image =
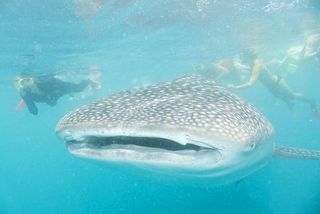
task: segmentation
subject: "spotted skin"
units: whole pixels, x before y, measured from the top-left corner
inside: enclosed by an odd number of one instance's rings
[[[219,139],[237,143],[256,143],[272,137],[274,131],[271,124],[252,105],[228,91],[211,80],[208,80],[198,76],[187,76],[176,80],[162,83],[141,89],[130,90],[118,93],[107,97],[96,102],[79,108],[63,117],[60,121],[57,127],[57,132],[76,127],[91,127],[102,126],[106,129],[129,129],[133,127],[153,127],[154,129],[173,130],[201,131],[203,133],[210,133],[211,138]]]

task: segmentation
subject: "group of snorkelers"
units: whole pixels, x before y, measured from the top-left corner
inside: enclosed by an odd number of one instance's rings
[[[292,89],[286,81],[284,75],[282,77],[280,70],[297,70],[302,63],[307,63],[314,60],[320,69],[320,34],[310,34],[307,38],[304,44],[300,47],[289,48],[287,55],[281,60],[270,60],[270,62],[266,62],[261,58],[258,55],[257,51],[247,49],[235,57],[228,59],[223,59],[209,65],[203,65],[196,68],[196,72],[199,72],[208,77],[213,78],[218,82],[225,84],[230,88],[239,89],[254,87],[258,81],[259,82],[266,87],[273,96],[281,100],[292,110],[295,101],[302,102],[309,105],[314,116],[320,118],[319,110],[314,99]]]
[[[223,59],[209,65],[197,67],[196,70],[206,76],[222,82],[229,81],[227,87],[237,89],[249,88],[255,86],[257,82],[261,82],[269,91],[275,97],[283,101],[291,110],[295,101],[303,102],[309,105],[313,114],[318,118],[320,118],[319,110],[314,99],[307,96],[302,93],[292,90],[286,81],[284,77],[274,70],[291,69],[297,69],[299,65],[308,61],[313,60],[320,64],[320,34],[312,34],[307,39],[304,45],[300,48],[290,48],[287,54],[283,60],[272,60],[266,63],[263,59],[259,57],[257,52],[252,50],[246,50],[238,56],[228,59]],[[59,98],[67,94],[79,93],[89,88],[93,89],[99,87],[99,78],[101,73],[95,71],[77,83],[68,81],[60,75],[54,74],[48,74],[36,75],[32,73],[19,75],[16,79],[16,86],[22,99],[17,108],[18,110],[26,106],[31,114],[38,115],[38,109],[35,103],[45,103],[51,106],[55,106]]]

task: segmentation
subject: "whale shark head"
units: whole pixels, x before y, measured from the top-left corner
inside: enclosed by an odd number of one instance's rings
[[[214,82],[197,76],[188,76],[175,80],[139,89],[129,90],[112,95],[94,103],[80,107],[64,116],[57,125],[56,131],[59,136],[63,138],[70,153],[80,157],[100,160],[108,162],[120,162],[166,170],[182,171],[194,174],[210,174],[210,176],[221,176],[243,171],[250,172],[263,164],[273,152],[273,145],[272,141],[273,131],[272,125],[253,106]]]

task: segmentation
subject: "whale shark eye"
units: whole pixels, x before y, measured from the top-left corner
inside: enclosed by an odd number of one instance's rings
[[[252,151],[255,147],[255,143],[252,142],[250,145],[250,148]]]

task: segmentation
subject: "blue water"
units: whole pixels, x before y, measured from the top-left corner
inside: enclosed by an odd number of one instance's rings
[[[0,147],[0,213],[16,214],[27,213],[222,213],[320,213],[320,162],[274,158],[267,166],[239,182],[217,186],[213,185],[209,179],[181,179],[175,176],[154,174],[127,166],[97,163],[71,156],[60,139],[54,133],[55,124],[67,112],[79,106],[120,90],[141,86],[175,78],[192,71],[193,65],[209,63],[221,58],[232,56],[248,45],[254,43],[262,54],[278,56],[284,48],[302,39],[305,32],[311,29],[320,31],[319,1],[295,0],[252,1],[244,0],[202,0],[165,0],[161,1],[133,0],[50,0],[11,0],[0,2],[0,96],[1,100],[0,123],[1,136]],[[21,72],[30,70],[43,73],[85,71],[92,67],[97,67],[103,71],[103,86],[94,95],[81,100],[73,100],[63,97],[54,108],[39,103],[39,116],[32,116],[26,109],[16,113],[15,107],[21,98],[14,86],[14,78]],[[320,149],[319,122],[312,117],[309,107],[303,104],[296,104],[293,115],[282,102],[275,99],[263,86],[259,85],[253,89],[234,91],[255,105],[273,124],[276,131],[275,142],[284,145],[300,146],[305,148]],[[308,64],[303,66],[286,79],[293,88],[314,97],[319,102],[320,80],[319,65]]]

